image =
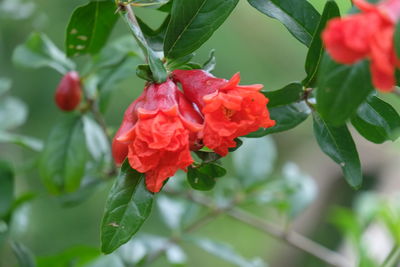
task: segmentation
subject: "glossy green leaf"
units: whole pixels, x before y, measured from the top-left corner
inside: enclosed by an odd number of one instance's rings
[[[0,130],[6,130],[13,129],[25,123],[28,114],[28,110],[24,102],[17,98],[9,96],[0,99]]]
[[[307,46],[310,46],[314,34],[318,26],[320,19],[320,15],[316,9],[306,0],[247,0],[251,5],[262,13],[278,20],[285,26],[294,37]]]
[[[15,242],[13,242],[12,245],[12,249],[18,261],[19,265],[19,267],[36,267],[36,261],[34,256],[32,252],[25,246],[19,243]]]
[[[32,137],[11,133],[5,132],[1,132],[0,130],[0,143],[9,143],[21,146],[22,147],[33,150],[34,151],[41,151],[43,147],[43,142],[40,140]]]
[[[369,73],[368,63],[364,61],[351,65],[342,65],[335,62],[325,53],[321,66],[320,73],[318,77],[317,104],[317,108],[324,120],[329,123],[335,125],[340,125],[345,123],[347,119],[351,117],[356,111],[359,106],[374,89],[371,83],[370,72]]]
[[[172,5],[171,18],[167,31],[164,43],[164,52],[167,58],[178,58],[190,54],[201,46],[204,42],[208,40],[211,36],[221,25],[225,21],[237,4],[239,0],[193,0],[189,1],[185,0],[174,0]]]
[[[317,75],[318,70],[324,53],[324,49],[321,37],[322,32],[325,28],[328,21],[335,17],[340,17],[340,11],[338,6],[335,1],[331,0],[326,2],[326,3],[319,23],[317,29],[314,34],[306,59],[305,68],[307,76],[302,82],[306,88],[314,85]]]
[[[4,217],[10,210],[11,209],[14,197],[14,172],[12,168],[8,162],[4,161],[0,161],[0,219]]]
[[[288,105],[301,100],[303,92],[303,87],[301,83],[295,82],[289,84],[282,88],[278,90],[272,91],[262,91],[262,92],[269,100],[268,104],[267,105],[268,108],[273,108],[279,106]]]
[[[399,55],[400,55],[400,23],[398,23],[397,22],[395,31],[394,35],[395,45],[396,54]]]
[[[73,13],[68,24],[66,34],[66,52],[68,57],[90,53],[91,54],[98,53],[105,44],[118,18],[117,14],[115,13],[116,7],[112,1],[94,1],[82,6],[78,7]]]
[[[313,115],[314,123],[314,133],[317,141],[322,151],[338,164],[341,166],[346,181],[354,188],[359,188],[362,183],[362,174],[360,161],[356,147],[352,137],[346,125],[338,126],[333,126],[322,119],[318,114],[314,113]]]
[[[80,117],[74,116],[65,118],[53,128],[47,140],[39,162],[39,170],[44,184],[50,192],[55,193],[68,192],[72,192],[79,188],[84,174],[85,166],[87,159],[87,154],[86,141],[83,123]]]
[[[102,223],[101,230],[102,252],[109,254],[131,239],[131,238],[140,228],[149,215],[151,210],[154,194],[150,192],[146,189],[144,175],[136,171],[131,168],[127,160],[122,166],[121,171],[110,192],[106,204],[105,211]]]
[[[149,47],[155,51],[163,51],[163,43],[168,25],[170,20],[170,16],[167,16],[164,20],[164,21],[158,29],[154,30],[149,27],[145,22],[138,18],[137,18],[139,25],[146,40]]]
[[[209,253],[230,263],[235,266],[244,267],[267,267],[266,263],[260,258],[251,259],[247,259],[240,255],[231,247],[227,244],[212,240],[204,238],[195,237],[191,237],[189,240],[191,241],[199,247]]]
[[[288,105],[280,106],[269,109],[271,119],[276,120],[276,125],[272,127],[266,129],[262,128],[246,136],[247,137],[259,137],[264,136],[270,134],[281,132],[289,130],[297,126],[307,119],[311,112],[310,108],[303,102],[295,103]]]
[[[12,60],[14,64],[20,66],[28,68],[50,67],[62,74],[64,74],[69,71],[75,69],[75,63],[68,59],[63,52],[58,49],[51,41],[47,36],[41,33],[32,33],[24,44],[20,45],[15,49]]]
[[[375,96],[371,96],[359,107],[356,114],[352,117],[351,121],[354,126],[360,134],[370,141],[376,143],[382,143],[389,140],[395,141],[399,137],[400,133],[400,117],[396,110],[389,104]]]
[[[4,77],[0,77],[0,96],[1,96],[5,93],[11,88],[12,82],[10,79]]]
[[[188,170],[187,177],[188,181],[192,188],[203,191],[211,190],[215,186],[216,182],[216,178],[222,177],[226,174],[226,170],[222,167],[214,163],[205,163],[198,167],[189,167]]]

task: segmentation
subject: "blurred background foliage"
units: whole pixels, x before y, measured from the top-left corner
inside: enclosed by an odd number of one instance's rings
[[[400,208],[394,194],[400,188],[398,173],[399,144],[372,145],[356,137],[365,170],[365,183],[359,191],[354,191],[346,185],[335,165],[320,152],[312,136],[311,120],[295,129],[266,138],[245,140],[241,149],[222,160],[229,174],[219,179],[214,190],[208,196],[222,205],[232,197],[243,198],[241,207],[277,224],[295,228],[330,249],[343,251],[350,257],[363,259],[363,266],[373,266],[386,257],[395,241],[400,240]],[[70,259],[81,252],[88,257],[76,266],[124,266],[120,258],[130,262],[140,261],[147,250],[155,250],[173,235],[179,235],[179,226],[206,212],[198,206],[160,193],[152,213],[137,237],[117,252],[121,257],[110,256],[97,262],[99,255],[99,230],[105,202],[111,183],[102,183],[89,198],[78,204],[72,198],[51,196],[43,188],[35,164],[37,153],[14,145],[0,143],[0,158],[11,162],[16,172],[16,194],[18,201],[30,200],[17,206],[13,215],[9,236],[19,242],[14,244],[16,251],[21,251],[20,242],[40,258],[38,266],[65,266],[62,259]],[[11,98],[12,105],[21,107],[14,112],[6,115],[19,118],[16,124],[9,126],[13,132],[44,140],[53,124],[62,116],[53,102],[54,91],[62,75],[47,68],[35,70],[14,67],[10,59],[16,46],[24,42],[32,31],[44,32],[59,48],[63,49],[64,33],[70,15],[77,6],[87,2],[82,0],[69,1],[27,0],[0,0],[0,76],[9,79],[10,90],[4,97]],[[195,60],[202,62],[206,60],[211,49],[216,49],[217,67],[214,73],[218,76],[228,78],[240,70],[243,84],[262,83],[267,90],[274,90],[304,77],[305,47],[294,39],[281,24],[259,13],[244,1],[240,1],[232,16],[196,54]],[[166,266],[167,262],[175,262],[177,266],[186,261],[188,266],[262,266],[263,260],[271,266],[324,266],[322,262],[266,235],[260,235],[258,231],[222,214],[215,220],[199,229],[178,246],[168,248],[167,255],[150,266]],[[106,122],[115,130],[120,123],[125,109],[140,93],[145,83],[135,75],[135,69],[131,67],[129,77],[116,87],[106,114]],[[2,243],[2,232],[6,226],[0,222],[0,267],[17,265],[11,246]],[[162,22],[164,14],[149,8],[136,8],[137,15],[154,28]],[[188,188],[183,173],[170,180],[176,188]],[[111,41],[128,32],[121,20],[112,34]],[[350,6],[350,0],[336,1],[344,13]],[[320,12],[325,0],[310,0]],[[385,98],[398,108],[400,101]],[[380,239],[381,247],[370,247]],[[78,63],[84,63],[87,57],[78,58]],[[2,87],[8,87],[4,79]],[[226,243],[222,245],[211,240]]]

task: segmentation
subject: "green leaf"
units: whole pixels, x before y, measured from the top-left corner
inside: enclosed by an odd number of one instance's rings
[[[189,240],[191,241],[202,249],[209,253],[226,261],[236,266],[243,267],[265,267],[267,266],[263,260],[259,258],[251,259],[252,260],[246,259],[240,255],[231,247],[227,244],[212,240],[204,238],[195,237],[191,237]]]
[[[177,230],[181,228],[182,226],[182,220],[185,214],[186,210],[186,206],[184,202],[179,200],[170,198],[162,195],[157,198],[157,205],[159,209],[159,211],[166,225],[172,230]]]
[[[13,82],[9,79],[4,77],[0,77],[0,96],[1,96],[5,93],[10,90],[12,83]]]
[[[215,50],[214,49],[210,51],[209,57],[207,61],[203,64],[202,69],[208,72],[211,72],[215,69],[216,65],[216,58],[214,54],[215,54]]]
[[[247,0],[251,5],[262,13],[278,20],[285,26],[294,37],[307,46],[310,46],[314,34],[318,26],[320,19],[320,15],[316,9],[306,0]]]
[[[136,70],[136,74],[138,77],[147,81],[153,81],[154,79],[152,75],[151,69],[150,69],[149,65],[138,65],[137,69]]]
[[[236,172],[240,177],[243,184],[247,187],[251,186],[267,179],[267,178],[273,171],[276,159],[276,148],[274,143],[272,139],[268,137],[252,139],[244,139],[244,144],[236,152],[232,154],[233,160],[233,165]]]
[[[121,171],[111,190],[106,203],[105,211],[102,223],[101,230],[102,252],[109,254],[125,243],[129,241],[133,235],[137,232],[150,214],[154,195],[146,189],[144,175],[136,171],[131,168],[128,161],[125,161],[122,166]]]
[[[38,267],[56,267],[79,266],[94,266],[89,264],[87,264],[102,256],[98,248],[94,248],[85,246],[75,246],[55,255],[43,257],[38,258]]]
[[[304,86],[307,87],[313,86],[315,82],[320,63],[323,57],[324,49],[321,37],[322,32],[325,28],[328,21],[335,17],[340,17],[340,11],[338,6],[335,1],[330,0],[326,2],[319,24],[316,31],[313,36],[313,37],[306,59],[305,68],[307,76],[303,81]]]
[[[72,192],[79,188],[84,174],[85,166],[87,159],[87,154],[86,141],[83,123],[80,117],[76,116],[71,116],[65,118],[53,128],[47,140],[39,162],[39,170],[44,184],[51,193]]]
[[[115,14],[116,6],[112,1],[94,1],[82,6],[78,7],[73,13],[68,24],[66,34],[66,52],[68,57],[90,53],[91,54],[97,54],[105,44],[118,18],[119,17]]]
[[[295,103],[289,105],[279,106],[269,109],[271,119],[276,120],[276,125],[272,127],[266,129],[262,128],[246,136],[247,137],[259,137],[264,136],[270,134],[281,132],[289,130],[297,126],[307,119],[311,112],[310,108],[303,102]]]
[[[294,82],[287,85],[281,89],[273,91],[262,91],[262,92],[269,100],[268,105],[267,103],[268,108],[271,108],[279,106],[288,105],[301,100],[303,92],[303,88],[302,84],[297,82]]]
[[[396,55],[400,56],[400,23],[398,23],[397,22],[395,31],[394,35],[395,47]]]
[[[8,96],[7,97],[0,99],[0,130],[6,130],[13,129],[25,123],[28,114],[28,110],[24,102],[17,98]]]
[[[108,159],[110,154],[110,147],[109,143],[108,138],[99,124],[89,117],[84,115],[83,119],[84,129],[86,140],[87,147],[93,158],[97,160],[101,160]]]
[[[340,125],[345,123],[347,119],[351,117],[356,111],[359,106],[374,89],[371,83],[370,72],[369,73],[368,63],[364,61],[351,65],[342,65],[335,62],[325,53],[322,63],[318,79],[317,102],[317,109],[326,122],[335,125]]]
[[[139,18],[137,16],[137,20],[146,40],[149,47],[155,51],[163,51],[163,44],[167,28],[170,20],[170,16],[167,16],[159,28],[155,30],[151,29],[146,23]]]
[[[20,135],[12,133],[2,132],[0,130],[0,143],[11,143],[38,152],[42,150],[43,148],[43,142],[40,140],[32,137]]]
[[[153,75],[154,81],[157,83],[161,83],[165,81],[166,81],[168,75],[163,63],[160,58],[158,58],[154,51],[150,50],[148,52],[148,59],[149,65]]]
[[[18,261],[19,265],[19,267],[35,267],[36,265],[36,263],[35,258],[32,252],[25,246],[19,243],[15,242],[12,243],[12,248],[15,255]]]
[[[12,168],[8,162],[0,160],[0,219],[7,215],[10,210],[11,209],[14,197],[14,172]]]
[[[215,186],[216,182],[216,178],[222,177],[222,176],[226,175],[226,170],[222,167],[214,163],[205,163],[198,167],[189,167],[188,170],[187,177],[188,181],[192,188],[203,191],[211,190]]]
[[[356,147],[352,137],[346,125],[336,126],[329,124],[321,118],[318,114],[314,113],[313,115],[314,123],[314,133],[317,141],[322,151],[338,164],[341,166],[346,181],[354,188],[360,188],[362,181],[362,174],[360,161]]]
[[[396,110],[389,104],[380,99],[375,96],[371,96],[359,107],[356,114],[352,117],[351,121],[354,126],[360,134],[370,141],[379,144],[389,140],[395,141],[399,137],[400,133],[400,117]]]
[[[211,36],[221,25],[225,21],[237,4],[239,0],[193,0],[189,1],[185,0],[174,0],[172,5],[171,18],[167,31],[164,43],[164,53],[167,58],[178,58],[190,54],[201,46],[204,42],[208,40]]]
[[[51,41],[47,36],[41,33],[32,33],[24,44],[18,46],[14,51],[12,60],[14,64],[22,67],[31,68],[50,67],[62,74],[75,69],[75,63],[68,59],[63,52],[58,49]]]

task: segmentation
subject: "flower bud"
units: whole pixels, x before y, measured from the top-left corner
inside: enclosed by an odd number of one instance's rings
[[[59,84],[56,90],[55,97],[55,101],[58,107],[62,110],[67,111],[71,111],[75,109],[79,104],[81,100],[82,95],[82,91],[81,86],[79,75],[76,71],[71,71],[66,73]]]

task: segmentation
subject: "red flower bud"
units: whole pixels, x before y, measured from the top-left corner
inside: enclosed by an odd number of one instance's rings
[[[113,140],[112,149],[114,158],[117,164],[121,164],[127,156],[131,167],[142,173],[146,173],[146,184],[148,189],[153,192],[158,192],[167,178],[173,176],[178,169],[186,169],[193,161],[190,152],[190,147],[196,147],[196,143],[198,139],[198,134],[202,128],[202,117],[172,81],[169,80],[161,84],[149,84],[144,90],[143,94],[135,101],[130,106],[126,111],[121,126]]]
[[[204,116],[203,142],[205,146],[209,147],[222,156],[224,156],[228,153],[228,149],[236,146],[235,138],[245,135],[257,130],[261,127],[266,128],[271,127],[275,125],[275,121],[271,120],[269,114],[267,107],[268,100],[264,95],[259,92],[263,86],[259,85],[239,86],[240,74],[235,74],[229,81],[224,79],[216,78],[209,73],[201,70],[175,70],[173,73],[173,78],[180,83],[187,98],[198,105]]]
[[[395,68],[399,65],[399,61],[395,54],[394,43],[394,34],[396,22],[400,16],[400,1],[396,0],[391,0],[381,1],[378,5],[374,5],[362,0],[353,0],[354,4],[363,12],[342,18],[335,18],[330,21],[322,35],[323,40],[327,50],[334,60],[340,63],[347,64],[353,64],[364,59],[370,59],[371,65],[372,81],[375,87],[383,91],[392,91],[395,85]]]
[[[71,111],[75,109],[79,104],[81,100],[82,94],[80,79],[78,72],[72,71],[65,74],[58,86],[56,90],[55,97],[55,101],[58,107],[62,110],[67,111]]]

